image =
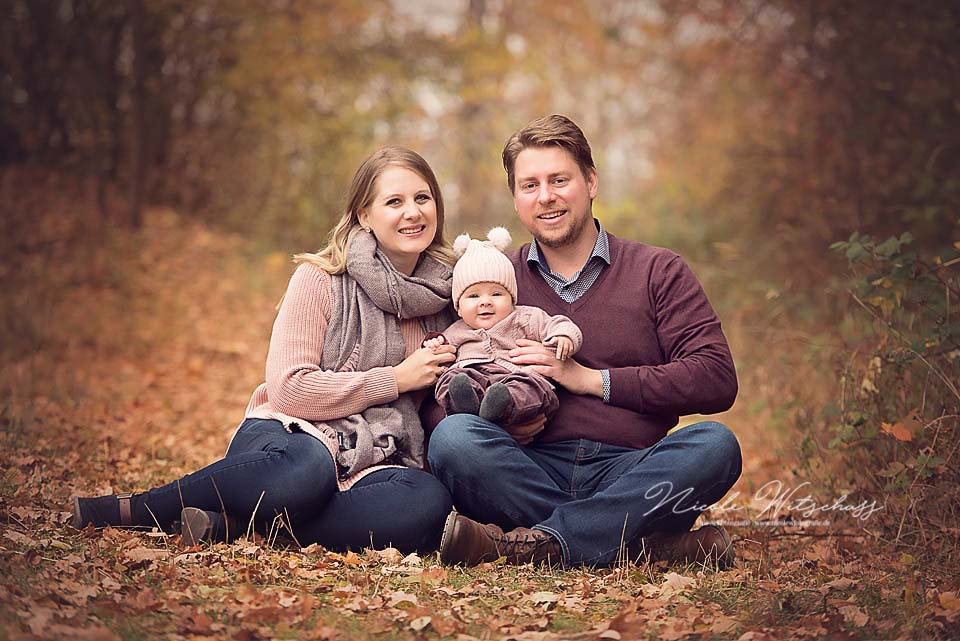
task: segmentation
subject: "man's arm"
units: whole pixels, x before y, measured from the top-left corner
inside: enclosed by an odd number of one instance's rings
[[[640,413],[685,415],[695,413],[710,414],[730,409],[736,397],[738,386],[734,363],[719,321],[702,288],[692,271],[679,256],[674,256],[664,267],[660,277],[651,283],[651,302],[655,308],[657,337],[666,360],[665,364],[610,368],[610,404],[628,408]]]
[[[552,379],[572,393],[594,395],[604,399],[603,370],[608,372],[610,384],[608,403],[641,413],[683,415],[698,413],[708,414],[723,411],[732,406],[738,387],[732,356],[716,315],[696,277],[679,256],[673,256],[663,268],[662,276],[651,287],[651,303],[655,308],[657,338],[667,360],[665,364],[618,367],[605,370],[588,368],[573,360],[557,361],[552,350],[532,341],[518,341],[518,348],[510,352],[511,361]]]

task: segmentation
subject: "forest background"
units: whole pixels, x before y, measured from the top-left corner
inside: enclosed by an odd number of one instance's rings
[[[854,638],[950,635],[958,626],[960,341],[960,8],[946,0],[872,3],[836,0],[462,0],[458,1],[236,0],[1,0],[0,9],[0,418],[3,457],[0,503],[4,575],[0,580],[0,624],[9,638],[186,636],[283,637],[291,622],[321,638],[479,635],[525,638],[613,638],[626,633],[733,638],[830,633]],[[399,566],[383,559],[300,551],[279,561],[271,546],[179,554],[175,543],[115,532],[71,534],[64,519],[69,493],[142,488],[216,459],[262,371],[272,314],[292,268],[289,255],[323,246],[355,166],[380,144],[403,144],[420,151],[437,171],[446,203],[448,235],[506,225],[523,240],[498,157],[506,137],[535,116],[562,112],[581,124],[593,147],[601,182],[594,213],[615,234],[677,250],[694,266],[723,322],[737,362],[742,393],[726,420],[742,440],[746,463],[738,500],[746,510],[763,484],[775,479],[824,505],[875,500],[882,508],[863,520],[835,511],[828,527],[774,524],[810,516],[795,502],[737,531],[743,560],[735,573],[688,572],[693,584],[645,570],[548,574],[510,574],[498,567],[454,575],[424,559],[408,568],[420,591],[392,603],[360,577]],[[470,598],[470,586],[516,584],[483,612],[450,602]],[[320,588],[295,572],[307,567],[351,588]],[[329,616],[307,606],[290,613],[309,594],[323,593]],[[508,616],[499,610],[528,595],[532,584],[540,598]],[[345,628],[343,613],[363,614],[359,627]],[[76,586],[52,597],[64,576]]]

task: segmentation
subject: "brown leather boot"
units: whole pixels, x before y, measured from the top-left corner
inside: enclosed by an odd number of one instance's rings
[[[544,562],[561,564],[562,560],[560,545],[554,537],[543,531],[525,528],[517,528],[506,533],[498,526],[491,524],[484,525],[460,515],[454,510],[449,514],[444,527],[440,547],[440,558],[443,563],[471,565],[494,561],[503,556],[508,564],[540,563]]]
[[[701,565],[715,566],[722,571],[733,566],[735,559],[735,553],[731,538],[723,527],[718,525],[706,525],[694,530],[675,534],[655,533],[628,548],[630,559],[635,561],[639,558],[647,557],[651,562],[666,561],[670,563],[693,563]]]

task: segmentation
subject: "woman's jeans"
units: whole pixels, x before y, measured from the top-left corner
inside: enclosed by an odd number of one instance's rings
[[[443,419],[431,436],[428,449],[430,469],[451,491],[458,511],[475,520],[509,529],[529,526],[552,534],[560,543],[565,565],[609,565],[615,561],[622,545],[628,545],[654,532],[688,531],[701,512],[724,496],[741,474],[741,451],[734,434],[718,422],[702,422],[674,431],[651,447],[637,450],[584,439],[521,446],[499,426],[474,415],[458,414]]]
[[[444,521],[452,506],[449,493],[437,479],[422,470],[407,468],[390,468],[369,473],[347,491],[338,491],[336,467],[328,450],[320,441],[305,433],[289,433],[278,420],[248,419],[241,425],[224,458],[178,480],[136,496],[133,505],[135,522],[156,523],[165,528],[179,517],[181,509],[186,506],[221,512],[242,522],[245,530],[251,515],[256,511],[255,523],[268,526],[279,514],[289,523],[297,542],[304,546],[316,542],[327,548],[338,550],[393,546],[403,551],[431,551],[437,548]]]

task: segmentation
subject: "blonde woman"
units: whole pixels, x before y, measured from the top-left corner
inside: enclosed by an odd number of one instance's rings
[[[438,547],[440,528],[451,507],[451,497],[442,484],[423,470],[423,431],[417,414],[421,399],[454,358],[453,347],[435,350],[420,347],[427,333],[444,329],[454,318],[450,306],[453,255],[443,236],[443,200],[433,171],[420,155],[401,147],[384,147],[366,159],[355,172],[342,218],[331,233],[329,244],[316,254],[301,254],[274,324],[266,366],[266,381],[256,389],[223,459],[171,483],[142,493],[73,499],[73,526],[180,528],[185,543],[231,539],[242,533],[250,519],[263,527],[281,514],[302,546],[315,542],[332,549],[394,546],[404,551],[429,551]]]

